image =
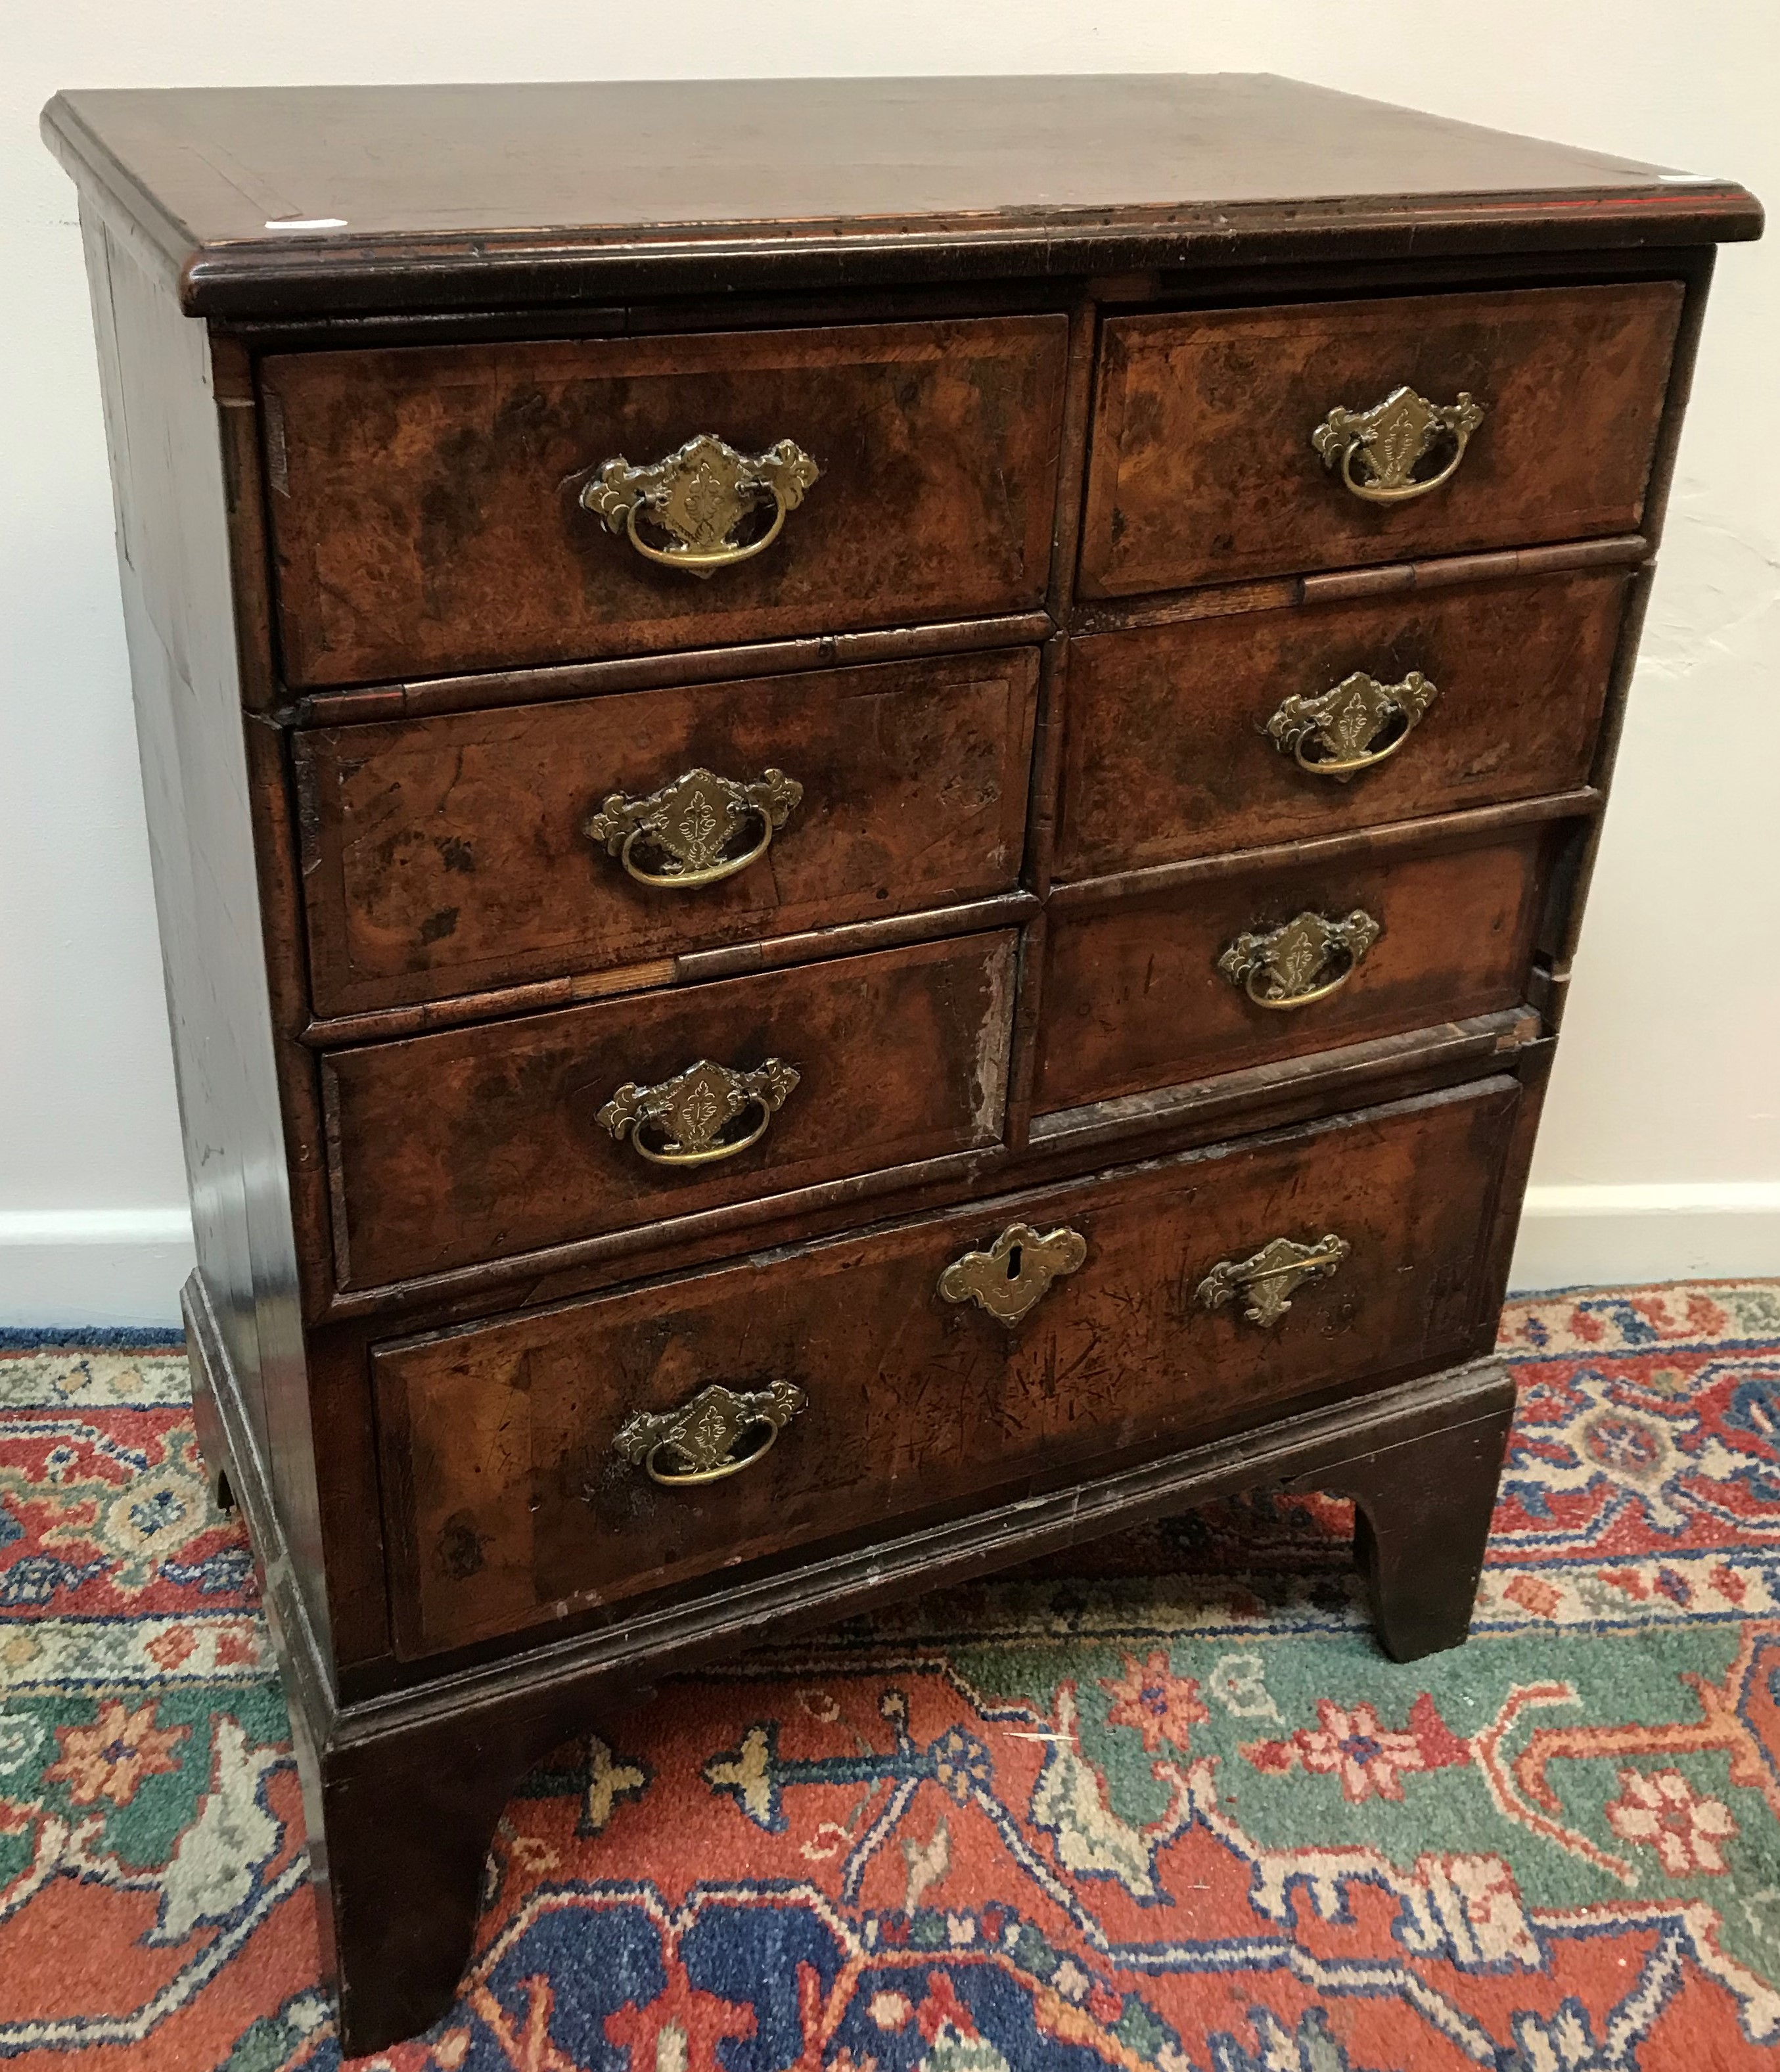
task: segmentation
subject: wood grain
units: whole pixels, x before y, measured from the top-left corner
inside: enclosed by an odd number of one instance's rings
[[[1002,931],[454,1030],[333,1054],[325,1060],[341,1283],[358,1287],[449,1268],[999,1141],[1003,1132],[1015,937]],[[702,1059],[747,1071],[774,1056],[794,1065],[803,1077],[756,1147],[724,1164],[680,1172],[649,1164],[596,1123],[598,1109],[627,1082],[653,1086]]]
[[[1333,1470],[1320,1469],[1288,1486],[1347,1496],[1355,1503],[1355,1552],[1380,1644],[1393,1661],[1404,1663],[1462,1644],[1470,1632],[1514,1414],[1512,1398],[1499,1404],[1494,1413],[1358,1456]]]
[[[1051,545],[1067,320],[1062,315],[814,330],[272,356],[261,375],[277,454],[271,500],[286,675],[294,684],[327,684],[780,637],[1027,609],[1045,595]],[[823,471],[770,550],[703,581],[649,563],[577,502],[582,486],[608,457],[652,463],[707,431],[750,454],[791,438]]]
[[[480,710],[627,692],[719,684],[820,668],[842,668],[961,655],[1042,642],[1054,631],[1051,615],[1042,608],[1029,612],[720,647],[626,656],[553,668],[497,670],[358,689],[325,689],[292,699],[282,709],[288,723],[299,727],[414,717],[430,713]]]
[[[1080,594],[1097,597],[1638,529],[1683,293],[1679,281],[1116,317],[1105,323],[1083,536]],[[1311,433],[1335,406],[1367,409],[1402,384],[1443,405],[1467,391],[1487,413],[1453,479],[1431,495],[1395,506],[1370,504],[1347,491],[1310,445]]]
[[[865,288],[890,282],[949,286],[1131,270],[1338,260],[1679,245],[1760,234],[1760,206],[1732,180],[1667,181],[1651,165],[1484,129],[1274,76],[1230,75],[580,83],[80,92],[59,96],[44,114],[45,135],[76,175],[128,212],[193,313],[236,318],[546,308],[586,320],[622,321],[613,298]]]
[[[306,840],[304,882],[318,1013],[345,1013],[537,980],[557,972],[586,973],[960,902],[1013,889],[1021,865],[1037,654],[1028,648],[964,660],[800,676],[306,733],[295,744]],[[763,858],[737,877],[689,892],[638,885],[583,826],[610,791],[641,799],[700,765],[744,783],[775,767],[801,783],[804,794]]]
[[[1209,880],[1174,892],[1131,898],[1100,912],[1077,908],[1051,913],[1034,1104],[1038,1112],[1067,1108],[1511,1007],[1523,998],[1551,835],[1537,825],[1458,849],[1372,856],[1350,850],[1341,861]],[[1259,1008],[1216,969],[1216,958],[1238,934],[1277,927],[1306,909],[1337,919],[1360,907],[1383,930],[1343,990],[1302,1010]]]
[[[239,505],[232,509],[210,355],[203,331],[182,318],[171,294],[88,208],[82,218],[115,495],[118,560],[154,883],[192,1210],[194,1244],[256,1444],[265,1449],[308,1614],[328,1633],[331,1592],[324,1564],[318,1453],[306,1368],[302,1294],[321,1260],[300,1252],[292,1194],[306,1191],[300,1117],[286,1135],[268,965],[288,949],[291,916],[285,900],[261,907],[262,892],[288,891],[282,808],[277,766],[257,742],[250,767],[231,578]]]
[[[1541,1018],[1529,1008],[1521,1006],[1365,1041],[1048,1113],[1035,1119],[1029,1141],[1039,1151],[1080,1154],[1098,1146],[1105,1157],[1130,1152],[1133,1138],[1183,1149],[1212,1141],[1227,1128],[1273,1127],[1322,1116],[1392,1096],[1436,1090],[1482,1071],[1519,1067],[1519,1054],[1541,1040]]]
[[[1183,1443],[1236,1412],[1249,1416],[1379,1374],[1456,1356],[1474,1327],[1477,1230],[1486,1219],[1516,1101],[1500,1080],[1038,1196],[762,1259],[546,1314],[380,1351],[374,1362],[392,1534],[397,1651],[410,1657],[742,1565],[789,1544],[812,1546],[1068,1462]],[[662,1490],[610,1451],[617,1427],[635,1410],[671,1410],[711,1383],[758,1389],[778,1377],[802,1386],[809,1404],[754,1469],[703,1490]],[[988,1242],[1015,1215],[1042,1231],[1064,1223],[1087,1239],[1087,1259],[1013,1330],[937,1294],[939,1275],[960,1253]],[[1334,1279],[1305,1289],[1271,1330],[1198,1305],[1194,1289],[1219,1259],[1243,1260],[1276,1235],[1311,1241],[1334,1231],[1354,1248]]]
[[[1631,569],[1615,569],[1235,615],[1071,640],[1057,876],[1071,880],[1562,791],[1587,778]],[[1343,783],[1305,772],[1266,735],[1264,724],[1288,696],[1318,697],[1357,670],[1393,684],[1415,669],[1433,680],[1440,695],[1420,725],[1389,762]]]
[[[741,942],[678,956],[392,1008],[310,1021],[301,1030],[301,1042],[316,1050],[332,1050],[673,985],[697,983],[1019,923],[1040,907],[1036,894],[1019,889],[958,906],[927,907],[919,912]]]

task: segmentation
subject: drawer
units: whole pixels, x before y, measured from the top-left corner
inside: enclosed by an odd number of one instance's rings
[[[1104,326],[1082,549],[1081,594],[1106,597],[1260,576],[1634,531],[1638,528],[1682,300],[1679,283],[1663,282],[1119,317]],[[1402,388],[1445,410],[1468,394],[1483,413],[1449,479],[1400,501],[1371,501],[1343,486],[1348,433],[1338,428],[1326,467],[1311,438],[1336,409],[1367,413]],[[1423,427],[1398,415],[1376,429],[1377,478],[1357,451],[1347,469],[1365,488],[1411,488],[1440,473],[1454,456],[1454,435],[1433,429],[1420,460]]]
[[[1564,790],[1587,780],[1631,571],[1609,569],[1228,615],[1076,639],[1069,650],[1063,794],[1054,870],[1059,878],[1084,878],[1235,849],[1257,847]],[[1383,758],[1334,775],[1322,764]]]
[[[1433,853],[1380,854],[1204,878],[1093,911],[1054,910],[1048,933],[1034,1107],[1043,1112],[1161,1087],[1396,1033],[1506,1009],[1523,1000],[1541,894],[1561,830],[1546,824]],[[1261,1006],[1249,993],[1316,992],[1323,996],[1293,1007]],[[1361,927],[1319,940],[1319,923],[1342,923],[1358,914]]]
[[[1091,1463],[1163,1452],[1310,1399],[1379,1384],[1487,1348],[1497,1301],[1486,1237],[1519,1095],[1515,1082],[1498,1079],[874,1232],[828,1241],[533,1315],[378,1348],[373,1367],[397,1654],[408,1659],[852,1536],[993,1494],[1007,1502]],[[1018,1225],[1059,1241],[1009,1281],[1006,1264],[990,1256],[981,1272],[1033,1303],[1009,1326],[941,1278]],[[700,1460],[746,1466],[706,1482],[658,1484]],[[705,1429],[689,1433],[682,1453],[664,1428],[691,1408]],[[1309,1255],[1309,1274],[1280,1270]]]
[[[261,364],[280,621],[286,673],[293,684],[323,685],[752,640],[1031,608],[1046,591],[1053,526],[1066,319],[1044,316],[612,340],[510,343],[272,356]]]
[[[1013,888],[1021,865],[1037,656],[1026,650],[316,730],[296,737],[313,996],[318,1013],[338,1013],[670,958],[689,952],[956,903]],[[614,794],[623,803],[592,833],[587,824]],[[714,882],[699,880],[751,853],[755,861]]]
[[[401,1281],[994,1143],[1002,1136],[1016,938],[1004,930],[339,1051],[323,1059],[338,1267],[343,1285]],[[709,1157],[751,1137],[746,1149]]]

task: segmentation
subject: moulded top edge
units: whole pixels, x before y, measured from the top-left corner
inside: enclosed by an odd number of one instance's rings
[[[233,318],[559,303],[590,294],[858,287],[1238,263],[1266,257],[1334,259],[1711,243],[1760,235],[1760,204],[1736,183],[1510,135],[1265,76],[1216,75],[97,91],[60,95],[44,112],[45,136],[72,173],[136,224],[169,267],[189,314]]]

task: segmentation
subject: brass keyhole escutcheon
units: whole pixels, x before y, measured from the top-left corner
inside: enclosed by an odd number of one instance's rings
[[[1058,1279],[1076,1272],[1087,1256],[1087,1243],[1079,1233],[1064,1226],[1043,1234],[1022,1222],[1009,1225],[987,1250],[969,1251],[945,1269],[939,1279],[938,1291],[944,1301],[957,1303],[972,1301],[1008,1329],[1012,1329],[1042,1300]]]

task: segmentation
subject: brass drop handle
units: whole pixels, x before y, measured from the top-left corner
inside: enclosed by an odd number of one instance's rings
[[[700,767],[688,771],[660,790],[638,800],[614,791],[583,824],[584,834],[603,845],[634,880],[648,887],[675,890],[694,890],[734,876],[761,858],[804,796],[802,785],[773,767],[750,783],[738,783]],[[730,845],[752,820],[758,823],[758,836],[743,853],[728,854]],[[639,848],[662,859],[656,870],[641,868],[635,855]]]
[[[1195,1298],[1202,1308],[1215,1311],[1242,1297],[1242,1315],[1247,1321],[1267,1328],[1276,1324],[1291,1305],[1291,1298],[1302,1285],[1331,1276],[1350,1254],[1350,1244],[1336,1234],[1329,1233],[1308,1244],[1277,1237],[1243,1262],[1221,1260],[1199,1282]]]
[[[627,1083],[599,1109],[596,1120],[619,1142],[628,1134],[637,1153],[650,1163],[680,1167],[702,1166],[735,1157],[763,1138],[775,1114],[800,1081],[797,1069],[774,1057],[752,1071],[742,1072],[702,1059],[654,1087]],[[758,1118],[745,1133],[733,1137],[724,1133],[752,1108]]]
[[[1002,1326],[1012,1330],[1048,1292],[1056,1279],[1075,1272],[1086,1259],[1087,1243],[1079,1232],[1063,1226],[1043,1234],[1023,1222],[1009,1225],[986,1250],[970,1250],[944,1269],[938,1281],[938,1293],[953,1304],[972,1301]]]
[[[1401,748],[1438,695],[1437,687],[1418,671],[1412,671],[1399,683],[1387,686],[1362,672],[1353,672],[1330,690],[1317,697],[1289,696],[1264,726],[1282,754],[1289,754],[1300,768],[1311,775],[1344,783],[1387,760]]]
[[[726,1478],[757,1464],[771,1451],[782,1430],[807,1404],[805,1392],[796,1384],[780,1378],[760,1392],[737,1392],[721,1384],[709,1384],[680,1408],[664,1413],[636,1412],[622,1426],[613,1441],[613,1450],[633,1466],[640,1466],[653,1482],[668,1488],[704,1486]]]
[[[1467,392],[1461,392],[1453,405],[1437,405],[1406,386],[1400,386],[1371,409],[1356,412],[1338,405],[1311,434],[1311,442],[1328,470],[1337,472],[1344,486],[1355,496],[1375,504],[1400,504],[1432,493],[1451,479],[1464,458],[1470,437],[1486,414]],[[1451,456],[1437,474],[1421,480],[1414,474],[1436,441],[1446,437],[1454,442]],[[1363,458],[1364,475],[1355,475],[1355,462]]]
[[[1358,908],[1338,920],[1307,911],[1273,930],[1240,934],[1217,958],[1215,968],[1259,1007],[1282,1010],[1303,1008],[1329,997],[1346,985],[1383,930],[1380,923]]]
[[[580,503],[650,561],[702,578],[761,553],[778,537],[787,516],[820,476],[817,464],[788,438],[754,456],[742,454],[713,434],[701,434],[658,462],[635,467],[621,455],[604,460],[580,492]],[[769,500],[774,514],[765,532],[749,541],[736,536],[743,521]],[[644,520],[668,536],[666,546],[652,544],[638,529]]]

